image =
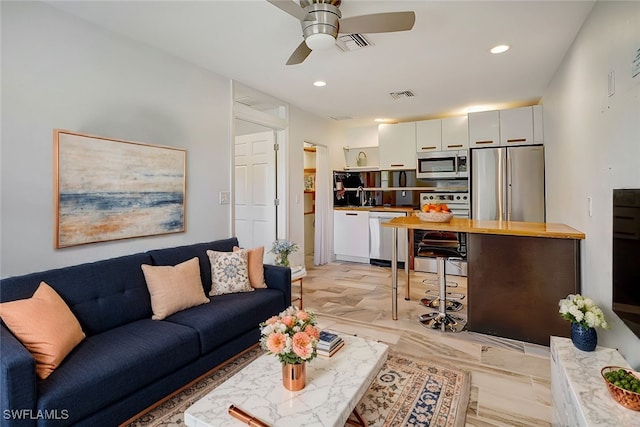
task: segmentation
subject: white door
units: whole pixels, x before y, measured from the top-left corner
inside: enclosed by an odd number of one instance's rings
[[[265,246],[265,262],[272,262],[273,254],[268,253],[273,242],[276,238],[276,161],[275,138],[273,130],[246,135],[235,137],[235,233],[242,247],[249,248],[260,246]]]

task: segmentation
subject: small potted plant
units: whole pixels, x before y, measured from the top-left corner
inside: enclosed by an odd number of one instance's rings
[[[571,322],[571,338],[574,345],[577,348],[584,351],[594,351],[597,345],[597,334],[595,328],[600,327],[607,330],[609,326],[605,319],[602,311],[591,298],[585,297],[579,294],[574,295],[570,294],[566,298],[559,301],[559,312],[563,318]]]
[[[291,241],[284,239],[279,239],[274,241],[272,247],[270,251],[276,255],[276,259],[275,260],[276,264],[281,266],[290,267],[289,255],[299,249],[299,246],[295,243]]]

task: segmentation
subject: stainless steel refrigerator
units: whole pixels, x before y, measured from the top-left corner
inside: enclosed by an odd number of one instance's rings
[[[545,210],[544,149],[542,145],[528,146],[502,147],[490,148],[479,148],[471,150],[471,195],[472,199],[471,212],[471,218],[479,220],[499,220],[537,222],[545,222]]]

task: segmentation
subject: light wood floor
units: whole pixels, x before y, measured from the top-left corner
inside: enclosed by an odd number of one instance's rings
[[[551,421],[550,363],[548,347],[464,331],[457,333],[445,333],[425,328],[417,321],[418,315],[428,312],[419,302],[426,288],[422,279],[436,279],[434,274],[412,273],[410,302],[404,300],[405,289],[404,280],[399,281],[398,320],[391,320],[391,287],[390,268],[343,262],[336,262],[320,267],[313,266],[313,259],[307,259],[306,267],[308,275],[304,279],[304,307],[316,311],[320,327],[383,341],[396,350],[430,358],[471,372],[471,396],[466,425],[482,427],[495,426],[549,426]],[[448,280],[459,281],[458,291],[466,292],[466,279],[449,275]],[[459,314],[466,315],[466,300],[462,299],[465,306]]]

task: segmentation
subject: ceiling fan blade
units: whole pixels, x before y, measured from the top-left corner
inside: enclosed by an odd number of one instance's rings
[[[313,16],[306,11],[298,4],[291,0],[267,0],[268,2],[277,7],[283,11],[293,16],[301,21],[311,21],[315,20]]]
[[[412,30],[415,22],[415,14],[412,10],[405,12],[392,12],[366,15],[344,18],[339,21],[339,33],[347,34],[362,33],[381,33]]]
[[[293,65],[302,63],[309,55],[311,53],[311,49],[307,45],[304,39],[300,44],[295,50],[287,61],[286,65]]]

